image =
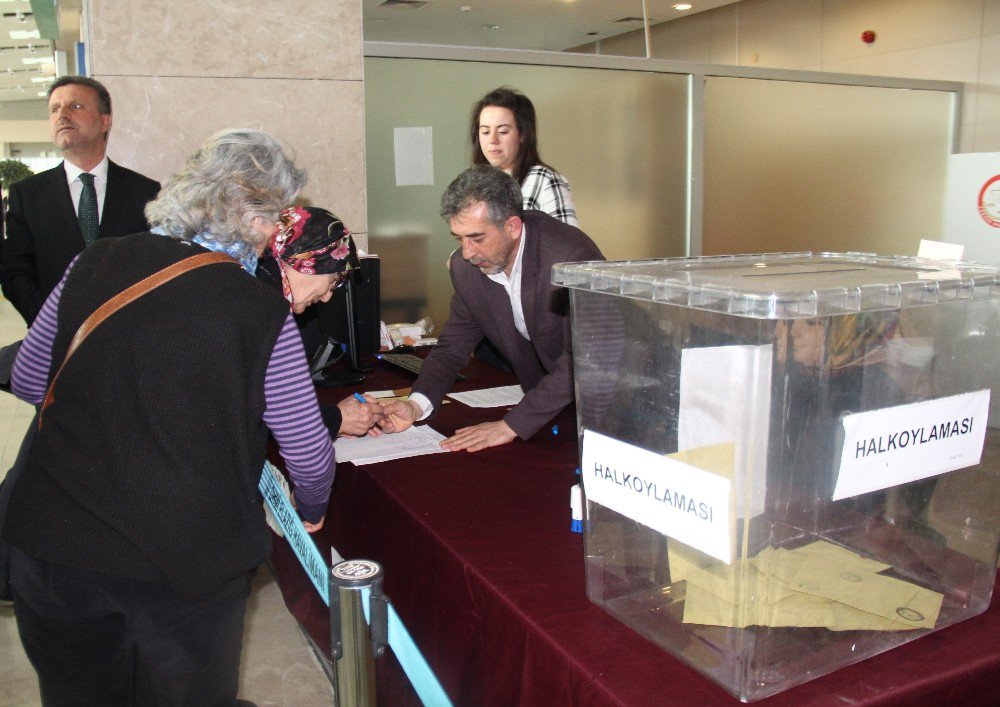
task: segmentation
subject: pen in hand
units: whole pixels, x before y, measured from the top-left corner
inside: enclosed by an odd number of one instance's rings
[[[381,435],[382,431],[379,425],[382,421],[383,415],[382,406],[375,402],[371,402],[364,397],[361,393],[354,393],[354,399],[365,406],[366,414],[371,416],[368,423],[369,426],[366,434],[370,437],[377,437]]]

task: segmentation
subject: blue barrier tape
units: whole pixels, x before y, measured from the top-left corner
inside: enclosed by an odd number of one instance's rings
[[[286,496],[276,475],[281,473],[268,462],[265,462],[259,485],[260,491],[272,514],[282,529],[285,538],[291,547],[325,603],[329,606],[329,567],[305,529],[295,510]]]
[[[403,624],[391,603],[388,606],[388,638],[390,646],[418,696],[425,707],[451,707],[452,704],[429,666]],[[362,600],[366,621],[370,621],[369,611],[370,603],[370,587],[362,588]]]
[[[266,461],[258,486],[272,514],[282,529],[284,535],[325,603],[329,606],[329,569],[323,557],[305,529],[275,475],[281,473]],[[389,644],[414,689],[424,705],[428,707],[451,707],[451,703],[436,677],[407,631],[391,603],[388,606],[388,634]],[[362,588],[362,604],[366,621],[370,623],[370,588]]]

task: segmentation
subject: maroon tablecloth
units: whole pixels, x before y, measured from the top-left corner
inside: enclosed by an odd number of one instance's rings
[[[740,702],[588,601],[585,590],[582,536],[570,532],[569,489],[576,482],[577,440],[573,410],[566,410],[556,421],[558,435],[547,429],[532,439],[481,452],[433,455],[366,466],[339,465],[325,528],[313,536],[323,553],[332,544],[345,557],[377,560],[385,569],[384,590],[453,702],[460,705],[648,705],[657,704],[734,705]],[[931,634],[906,645],[756,703],[763,705],[914,705],[1000,705],[1000,591],[996,591],[986,614]],[[284,540],[276,540],[272,560],[287,606],[319,646],[329,646],[328,612]],[[499,417],[497,410],[476,410],[451,402],[431,424],[446,436],[458,427]],[[510,383],[511,379],[488,367],[473,363],[458,390]],[[398,388],[410,384],[412,375],[379,367],[362,389]],[[380,704],[411,704],[398,680],[380,681]],[[322,390],[320,399],[333,403],[356,389]]]

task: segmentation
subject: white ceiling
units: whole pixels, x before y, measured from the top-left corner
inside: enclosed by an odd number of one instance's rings
[[[37,91],[46,85],[31,80],[54,74],[54,62],[51,42],[36,38],[12,38],[11,33],[37,31],[29,3],[25,0],[14,1],[0,0],[0,101],[35,99]],[[26,64],[23,60],[48,62],[45,64]]]
[[[640,29],[644,0],[429,0],[419,7],[408,6],[409,0],[363,0],[364,36],[365,41],[405,42],[553,51],[561,51],[597,40]],[[20,118],[39,111],[39,107],[19,103],[32,101],[43,106],[48,82],[55,74],[53,50],[67,51],[70,71],[74,67],[73,54],[80,32],[80,11],[82,0],[55,0],[59,16],[60,36],[57,40],[11,38],[10,32],[37,30],[29,0],[0,0],[0,108],[0,117]],[[645,0],[651,25],[732,3],[737,0],[691,0],[693,8],[684,12],[672,9],[677,0]],[[26,63],[40,58],[46,58],[44,63]],[[626,18],[635,18],[631,21],[617,22]]]
[[[80,31],[80,13],[82,0],[49,0],[57,4],[60,32],[60,37],[56,41],[45,39],[12,37],[11,32],[38,32],[29,0],[0,0],[0,103],[43,100],[49,83],[55,76],[54,49],[66,51],[71,57]],[[74,64],[70,58],[71,69]],[[4,116],[11,111],[4,111]]]
[[[643,0],[429,0],[420,7],[406,5],[412,0],[363,0],[364,40],[379,41],[509,48],[534,50],[561,51],[597,40],[642,28]],[[645,0],[651,25],[732,3],[737,0],[690,0],[693,7],[685,12],[672,9],[677,0]],[[616,22],[631,17],[638,21]]]

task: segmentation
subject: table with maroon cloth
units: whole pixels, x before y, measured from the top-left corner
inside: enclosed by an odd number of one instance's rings
[[[734,705],[740,702],[590,602],[585,593],[583,538],[570,530],[569,490],[576,481],[577,441],[574,411],[570,408],[553,421],[558,433],[547,427],[531,439],[475,453],[436,454],[370,465],[339,464],[324,528],[313,536],[325,557],[331,544],[346,558],[380,561],[385,571],[383,589],[451,700],[457,705],[644,705],[661,704]],[[903,704],[1000,705],[1000,586],[996,586],[992,603],[987,613],[756,703],[762,705]],[[286,543],[276,538],[271,562],[287,606],[319,648],[329,647],[329,612]],[[379,362],[362,387],[319,389],[321,402],[334,403],[355,391],[408,387],[414,376]],[[429,424],[446,436],[463,426],[500,418],[498,409],[474,409],[453,401]],[[415,703],[391,656],[379,668],[380,704]],[[474,361],[454,390],[475,389],[514,382],[511,376]]]

